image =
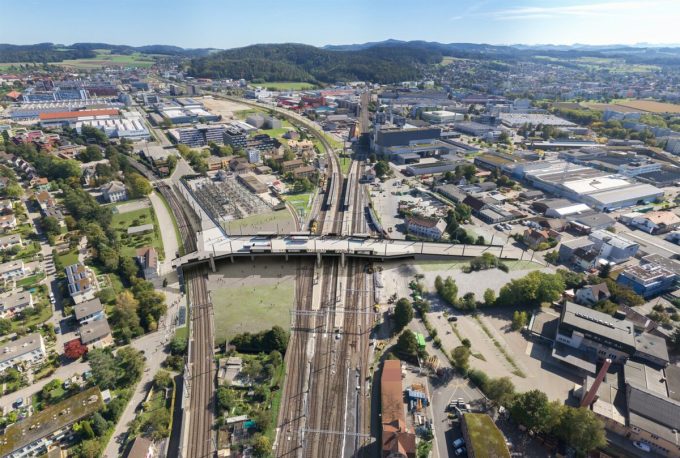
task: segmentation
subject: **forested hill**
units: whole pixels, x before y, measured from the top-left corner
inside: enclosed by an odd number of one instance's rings
[[[22,45],[0,44],[0,62],[4,63],[11,62],[30,62],[34,63],[55,62],[59,62],[68,59],[93,58],[96,54],[92,50],[84,49],[60,48],[51,43],[42,43],[33,45]]]
[[[194,59],[190,62],[189,73],[193,76],[199,77],[244,79],[257,82],[294,81],[331,83],[341,81],[361,80],[388,83],[417,79],[421,74],[422,66],[438,63],[442,58],[442,54],[436,50],[414,46],[407,47],[386,45],[357,50],[341,51],[328,50],[301,44],[261,44],[214,53],[208,56]]]

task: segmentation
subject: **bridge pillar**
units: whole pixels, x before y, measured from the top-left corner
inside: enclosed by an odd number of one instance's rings
[[[256,257],[252,254],[250,255],[251,261],[253,261],[254,263],[255,258]]]
[[[235,261],[233,254],[232,256],[231,254],[230,259],[231,263],[233,264]]]
[[[285,255],[285,260],[287,263],[288,259],[289,256],[287,252]]]
[[[214,273],[216,272],[216,268],[215,264],[214,255],[212,254],[210,254],[209,260],[209,264],[212,272]]]
[[[345,253],[343,253],[345,252],[341,253],[341,266],[344,267],[345,267]]]
[[[320,252],[317,252],[317,267],[320,267],[322,265],[322,261],[321,254]]]

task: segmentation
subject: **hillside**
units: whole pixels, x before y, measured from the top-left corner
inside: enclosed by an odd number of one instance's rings
[[[107,50],[113,54],[130,55],[134,53],[155,54],[173,56],[195,57],[207,55],[213,50],[209,49],[186,49],[173,46],[159,45],[141,46],[137,47],[124,45],[114,45],[102,43],[76,43],[72,45],[61,45],[50,43],[41,43],[32,45],[22,45],[0,44],[0,63],[30,63],[61,62],[66,60],[96,58],[98,50]]]
[[[339,81],[364,80],[387,83],[416,79],[421,73],[421,67],[440,62],[443,55],[436,50],[417,46],[392,46],[388,44],[356,50],[334,51],[301,44],[261,44],[218,52],[205,57],[194,59],[190,62],[189,71],[190,75],[198,77],[225,78],[241,78],[258,82],[293,81],[333,83]]]

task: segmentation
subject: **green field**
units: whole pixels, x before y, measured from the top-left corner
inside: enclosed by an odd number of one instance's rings
[[[157,221],[151,208],[145,208],[124,213],[115,213],[112,218],[112,227],[119,232],[121,239],[121,256],[135,256],[137,248],[151,245],[156,248],[158,256],[162,259],[164,254],[163,246]],[[154,223],[154,231],[152,232],[135,236],[127,236],[127,229],[132,226],[150,224]]]
[[[105,67],[139,67],[148,68],[155,64],[155,60],[153,56],[140,53],[134,53],[129,55],[111,54],[109,50],[96,50],[97,54],[94,58],[67,60],[60,62],[53,62],[52,65],[64,66],[79,69],[93,69]]]
[[[310,193],[291,194],[285,196],[286,201],[292,205],[295,209],[298,215],[304,216],[308,214],[311,209],[314,193],[312,192]]]
[[[268,82],[266,83],[262,83],[262,86],[266,87],[268,90],[279,91],[291,90],[296,91],[302,90],[315,89],[317,86],[313,84],[305,82]]]
[[[63,254],[59,254],[58,257],[60,261],[64,267],[78,263],[78,252],[77,250],[73,250]]]
[[[227,233],[236,235],[241,234],[253,235],[259,232],[268,232],[272,231],[281,233],[292,232],[296,231],[292,215],[286,210],[281,210],[263,214],[254,215],[241,219],[224,222],[223,225]]]
[[[235,335],[244,332],[257,332],[268,329],[276,324],[288,330],[290,317],[289,312],[293,309],[295,281],[285,277],[281,279],[270,279],[275,283],[266,285],[229,287],[210,290],[214,311],[215,333],[215,340],[217,344],[221,344]]]
[[[347,175],[349,172],[351,166],[352,160],[351,158],[347,157],[339,157],[339,161],[341,170],[343,174]]]

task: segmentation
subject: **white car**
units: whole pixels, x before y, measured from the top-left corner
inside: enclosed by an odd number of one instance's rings
[[[645,452],[651,452],[651,449],[650,445],[644,442],[638,441],[633,441],[633,445],[637,448]]]

